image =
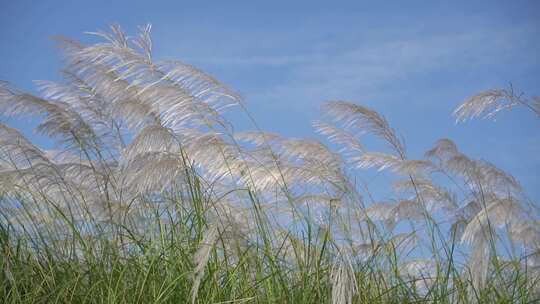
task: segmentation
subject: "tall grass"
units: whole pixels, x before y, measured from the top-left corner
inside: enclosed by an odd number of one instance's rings
[[[141,28],[137,36],[129,37],[116,25],[108,32],[93,33],[101,42],[87,46],[66,38],[57,38],[66,60],[63,82],[39,82],[42,98],[21,91],[6,83],[0,84],[0,113],[18,117],[31,116],[41,121],[36,130],[55,141],[55,150],[41,149],[15,129],[0,123],[0,297],[3,303],[413,303],[422,302],[453,303],[528,303],[540,300],[540,227],[537,208],[514,178],[488,162],[467,157],[450,139],[442,139],[421,159],[410,159],[404,141],[380,113],[348,101],[329,101],[322,109],[324,120],[314,122],[314,127],[328,142],[285,137],[261,131],[233,132],[233,127],[221,114],[234,106],[249,114],[237,93],[199,69],[179,61],[158,61],[153,58],[149,26]],[[459,121],[522,104],[538,113],[537,99],[527,99],[511,90],[487,91],[468,100],[455,113]],[[393,201],[376,202],[360,178],[363,170],[391,171],[396,177],[387,188]],[[371,135],[387,145],[384,151],[372,152],[360,140]]]

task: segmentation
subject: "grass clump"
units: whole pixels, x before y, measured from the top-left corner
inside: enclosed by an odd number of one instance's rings
[[[481,303],[528,303],[540,300],[540,228],[536,209],[514,177],[488,162],[467,157],[450,139],[441,139],[420,159],[409,158],[404,141],[380,113],[348,101],[328,101],[322,109],[325,119],[313,123],[315,130],[329,141],[289,138],[261,131],[236,132],[221,113],[232,107],[244,108],[240,95],[203,71],[179,61],[156,61],[153,57],[149,26],[141,28],[138,35],[130,38],[116,25],[108,32],[91,33],[101,41],[87,46],[66,38],[57,39],[66,59],[63,82],[39,82],[41,98],[21,91],[6,83],[0,84],[0,111],[3,115],[37,117],[41,122],[36,129],[56,142],[56,150],[43,150],[10,126],[0,123],[0,297],[3,303]],[[536,99],[514,94],[512,90],[492,90],[471,98],[455,111],[459,121],[521,104],[535,111]],[[361,179],[362,170],[391,171],[395,176],[389,188],[394,193],[388,201],[375,201]],[[370,135],[385,143],[383,151],[369,151],[359,138]]]

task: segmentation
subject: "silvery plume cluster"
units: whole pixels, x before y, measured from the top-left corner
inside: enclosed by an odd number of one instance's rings
[[[139,250],[138,241],[159,238],[168,227],[179,229],[176,221],[184,212],[194,212],[204,218],[204,233],[193,256],[193,298],[194,302],[211,252],[228,252],[227,258],[239,260],[244,249],[270,242],[278,261],[294,269],[305,267],[312,249],[326,247],[324,253],[331,261],[328,278],[334,303],[350,303],[357,292],[357,272],[370,271],[383,277],[380,284],[390,284],[398,275],[419,292],[428,293],[436,283],[452,287],[456,278],[469,282],[473,290],[481,290],[487,281],[494,280],[504,289],[515,273],[525,270],[528,284],[534,286],[540,272],[540,226],[535,205],[527,197],[516,179],[487,161],[470,158],[449,139],[439,139],[422,159],[409,159],[405,143],[382,115],[359,104],[347,101],[328,101],[322,107],[322,120],[312,123],[321,140],[290,138],[262,131],[236,132],[222,114],[227,110],[246,110],[240,95],[203,71],[180,61],[153,59],[150,26],[142,27],[136,36],[128,36],[116,25],[110,31],[92,33],[100,42],[89,46],[63,37],[57,39],[66,59],[61,82],[38,81],[41,97],[26,93],[5,82],[0,83],[0,111],[3,116],[28,117],[39,120],[37,131],[55,140],[55,150],[43,150],[18,131],[0,122],[0,222],[31,242],[37,250],[42,246],[52,246],[60,257],[81,254],[81,244],[106,239],[113,240],[126,254]],[[525,106],[539,115],[539,100],[518,95],[511,89],[486,91],[473,97],[453,113],[461,121],[480,116],[487,117],[514,106]],[[357,179],[366,170],[389,171],[394,177],[388,186],[389,199],[383,202],[372,199],[368,188]],[[363,144],[364,137],[376,138],[386,145],[384,151],[374,152]],[[191,205],[193,186],[202,189],[206,206]],[[301,238],[309,231],[316,231],[312,239]]]

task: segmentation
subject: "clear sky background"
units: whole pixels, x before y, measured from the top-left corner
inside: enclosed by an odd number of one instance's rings
[[[62,61],[51,37],[61,35],[84,41],[95,41],[82,33],[106,28],[110,23],[119,23],[127,32],[134,33],[139,25],[152,23],[155,55],[158,59],[177,59],[198,66],[237,90],[244,96],[248,107],[262,129],[293,137],[315,137],[310,121],[320,118],[319,109],[322,102],[331,99],[346,99],[366,105],[382,113],[406,140],[410,158],[419,158],[442,136],[455,141],[463,152],[473,157],[485,159],[510,172],[520,181],[532,199],[540,202],[540,120],[523,108],[503,113],[495,121],[476,120],[455,126],[451,112],[466,98],[482,90],[506,86],[509,82],[528,95],[540,95],[540,1],[352,1],[348,2],[328,1],[263,1],[46,1],[0,0],[0,79],[8,81],[23,89],[36,92],[32,80],[57,80]],[[24,131],[45,147],[48,142],[32,134],[28,125],[16,120],[0,118]],[[240,129],[246,127],[242,119],[233,117]],[[384,187],[374,182],[376,188]]]

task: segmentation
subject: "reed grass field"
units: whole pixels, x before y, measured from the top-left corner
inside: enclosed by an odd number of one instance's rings
[[[36,131],[55,143],[55,150],[44,150],[18,130],[0,121],[0,302],[5,303],[497,303],[540,303],[540,226],[538,204],[528,197],[517,179],[488,161],[468,157],[465,147],[458,147],[451,139],[441,138],[419,160],[408,157],[406,142],[382,114],[357,102],[334,100],[323,103],[320,120],[313,122],[314,138],[291,138],[261,130],[239,93],[198,68],[177,60],[154,59],[150,25],[129,36],[116,24],[106,31],[89,33],[97,42],[89,45],[64,37],[55,38],[63,55],[62,82],[38,81],[39,96],[24,92],[11,83],[0,82],[0,116],[39,121]],[[479,92],[461,104],[448,118],[464,124],[471,119],[491,118],[516,106],[526,109],[522,115],[540,116],[540,99],[522,94],[512,87]],[[386,185],[389,201],[375,201],[368,186],[359,179],[367,169],[389,173],[394,178]],[[228,112],[237,112],[252,120],[252,131],[236,132],[233,123],[224,117]],[[364,143],[365,137],[381,143],[382,149],[374,150]]]

